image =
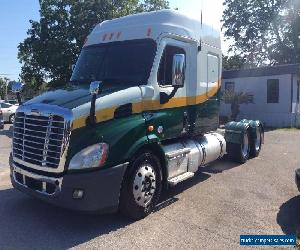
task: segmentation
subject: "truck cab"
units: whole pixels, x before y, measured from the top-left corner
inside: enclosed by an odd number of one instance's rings
[[[239,161],[244,162],[252,155],[259,153],[263,137],[263,127],[259,122],[247,121],[229,124],[227,132],[218,134],[222,57],[220,33],[207,25],[171,10],[138,14],[107,21],[98,24],[87,38],[73,71],[70,81],[64,87],[42,94],[19,106],[15,118],[14,126],[13,147],[10,162],[12,183],[14,187],[28,194],[57,205],[76,210],[91,212],[114,212],[118,210],[130,217],[137,219],[144,217],[151,212],[158,201],[162,190],[192,177],[200,167],[220,158],[229,150]]]

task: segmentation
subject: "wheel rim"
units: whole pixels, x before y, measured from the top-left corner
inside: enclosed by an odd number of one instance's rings
[[[256,130],[257,136],[255,143],[255,147],[256,151],[260,150],[261,144],[261,128],[259,127],[258,126]]]
[[[155,172],[152,166],[148,164],[143,164],[138,170],[134,179],[133,188],[133,193],[135,201],[139,206],[146,207],[149,205],[154,195],[156,188],[156,177]]]
[[[244,135],[242,150],[243,155],[245,158],[248,154],[249,148],[249,144],[248,135],[246,132]]]

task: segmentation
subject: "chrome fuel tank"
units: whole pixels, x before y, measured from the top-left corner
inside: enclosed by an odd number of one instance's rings
[[[200,166],[203,166],[223,157],[226,152],[226,142],[224,138],[221,134],[217,133],[209,133],[200,137],[191,139],[182,139],[178,142],[166,145],[163,146],[165,153],[168,166],[167,165],[168,173],[168,179],[178,176],[187,172],[196,172]]]

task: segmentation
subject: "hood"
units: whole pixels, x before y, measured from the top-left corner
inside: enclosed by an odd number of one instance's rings
[[[36,103],[55,105],[70,109],[72,109],[82,105],[90,102],[91,98],[89,91],[89,85],[70,85],[64,88],[46,92],[24,103],[25,105],[30,104],[38,104]],[[129,86],[119,84],[119,86],[107,87],[104,86],[102,93],[97,96],[102,97],[121,90],[127,89]]]

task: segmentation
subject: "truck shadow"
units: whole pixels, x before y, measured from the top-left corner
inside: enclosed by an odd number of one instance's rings
[[[219,160],[207,166],[201,167],[194,177],[176,185],[175,187],[171,188],[163,193],[160,203],[156,208],[155,211],[161,210],[162,209],[178,201],[177,195],[188,189],[189,189],[198,184],[208,180],[211,176],[215,174],[219,174],[225,171],[241,166],[240,164],[229,161],[226,157],[221,160]]]
[[[2,136],[7,136],[8,138],[12,138],[13,134],[13,126],[9,126],[8,130],[6,126],[4,129],[0,129],[0,136],[4,135]]]
[[[111,232],[116,231],[129,225],[132,221],[118,215],[90,215],[82,214],[54,207],[46,203],[31,198],[24,195],[13,189],[9,189],[0,191],[0,249],[4,249],[8,247],[12,249],[41,249],[45,248],[58,249],[64,249],[76,246],[102,235],[108,234]]]
[[[277,222],[280,227],[285,234],[296,234],[300,236],[300,196],[297,196],[292,198],[280,206],[280,209],[277,215]]]

